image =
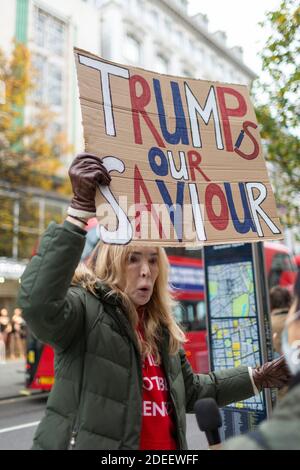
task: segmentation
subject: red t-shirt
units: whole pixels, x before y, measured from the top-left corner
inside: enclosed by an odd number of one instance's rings
[[[143,392],[142,425],[140,445],[140,450],[175,450],[178,448],[176,438],[175,414],[164,370],[162,365],[157,365],[154,360],[153,356],[148,356],[144,362],[142,371],[143,379]]]

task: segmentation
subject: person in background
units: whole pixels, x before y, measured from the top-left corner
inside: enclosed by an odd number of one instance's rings
[[[281,335],[283,330],[287,315],[292,303],[292,296],[288,289],[280,286],[274,286],[270,291],[271,322],[273,335],[273,344],[274,350],[277,354],[277,357],[282,354],[281,345]]]
[[[16,358],[20,357],[24,359],[25,357],[25,350],[26,328],[25,321],[22,317],[22,312],[20,308],[14,308],[14,314],[12,318],[12,332],[13,330],[11,349],[14,356]]]
[[[282,333],[287,316],[292,303],[292,295],[288,289],[280,286],[274,286],[270,291],[271,324],[272,328],[274,356],[279,357],[282,355],[281,338]],[[277,399],[280,400],[285,396],[288,390],[288,386],[286,386],[277,391]]]
[[[282,333],[282,349],[292,376],[288,392],[275,409],[271,419],[264,422],[259,426],[257,431],[232,439],[228,440],[222,448],[225,450],[300,450],[300,281],[295,286],[295,298],[287,316],[284,325]]]
[[[7,358],[8,357],[10,357],[11,346],[11,342],[12,326],[9,316],[8,310],[6,308],[2,308],[0,312],[0,333],[5,346],[5,350]]]
[[[2,315],[0,311],[0,364],[5,364],[6,360],[6,344],[5,340],[4,331],[5,328],[3,324],[2,323]]]
[[[187,449],[186,434],[186,413],[193,412],[195,402],[200,398],[213,397],[220,406],[245,399],[266,387],[281,386],[287,382],[289,376],[283,357],[253,369],[245,366],[203,374],[194,374],[182,347],[186,340],[184,333],[176,323],[172,311],[174,304],[168,288],[168,259],[162,247],[130,244],[126,246],[97,244],[88,266],[78,265],[85,243],[87,220],[96,215],[95,198],[97,185],[109,185],[111,178],[99,157],[83,153],[75,158],[69,171],[74,195],[64,225],[51,223],[43,237],[37,255],[33,257],[23,274],[18,302],[28,326],[40,340],[51,345],[55,351],[55,383],[49,397],[46,413],[37,429],[33,449],[156,450]]]

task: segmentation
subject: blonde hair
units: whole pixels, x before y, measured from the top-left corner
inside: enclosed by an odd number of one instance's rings
[[[109,287],[109,295],[117,294],[122,301],[125,308],[124,310],[135,334],[143,359],[150,353],[160,362],[159,350],[158,346],[162,337],[162,328],[165,327],[169,333],[169,354],[173,355],[178,352],[182,344],[186,342],[185,334],[175,320],[172,311],[176,304],[170,291],[168,282],[169,272],[169,262],[164,249],[160,247],[157,248],[158,276],[155,282],[151,298],[148,303],[144,306],[143,319],[143,334],[144,338],[136,331],[139,323],[139,315],[137,309],[126,293],[121,290],[122,278],[127,260],[130,253],[134,250],[135,246],[131,244],[127,246],[110,245],[99,242],[93,251],[86,264],[80,263],[75,272],[72,283],[77,285],[79,284],[89,291],[95,294],[99,281]]]

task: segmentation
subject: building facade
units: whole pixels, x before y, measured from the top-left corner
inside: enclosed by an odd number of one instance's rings
[[[0,0],[1,13],[0,18],[0,48],[7,52],[11,49],[13,38],[27,44],[31,51],[33,64],[37,75],[35,90],[25,111],[25,118],[29,119],[36,108],[41,104],[48,105],[55,114],[54,130],[64,130],[76,153],[83,149],[83,142],[81,120],[73,52],[74,45],[108,59],[126,64],[135,65],[162,73],[226,82],[250,85],[255,75],[243,62],[241,47],[230,48],[226,47],[226,33],[219,31],[210,34],[208,27],[208,18],[200,13],[192,17],[187,15],[187,0],[8,0]],[[70,163],[71,155],[66,160],[66,167]]]
[[[61,223],[66,213],[68,201],[54,193],[45,193],[36,189],[20,188],[17,190],[9,188],[5,183],[0,181],[0,211],[1,215],[0,230],[0,309],[6,307],[11,313],[15,305],[17,292],[19,287],[19,280],[25,268],[28,261],[37,247],[40,236],[45,230],[52,220]]]
[[[39,105],[48,105],[55,114],[55,131],[63,130],[76,152],[83,147],[82,131],[73,53],[73,49],[75,45],[99,54],[100,48],[100,22],[94,2],[81,0],[0,0],[1,13],[0,18],[0,48],[7,52],[11,49],[13,39],[26,44],[31,52],[32,63],[35,69],[36,77],[35,89],[25,110],[25,119],[29,119]],[[65,164],[70,162],[71,155]]]
[[[241,49],[237,47],[230,49],[226,46],[226,35],[222,32],[209,33],[208,18],[200,13],[192,17],[188,16],[188,1],[181,0],[0,0],[0,48],[7,53],[11,50],[13,38],[27,45],[31,52],[33,64],[37,72],[36,87],[24,111],[24,119],[28,121],[41,104],[49,106],[55,114],[53,130],[64,131],[76,154],[83,150],[83,135],[73,52],[74,45],[113,61],[138,66],[166,74],[250,85],[255,75],[243,62]],[[12,190],[2,181],[0,176],[0,205],[5,213],[0,222],[0,305],[13,308],[20,276],[39,237],[51,219],[59,221],[63,219],[68,201],[56,196],[26,189]],[[63,156],[66,169],[69,165],[73,155]],[[0,84],[0,100],[4,98],[3,84]]]
[[[162,73],[218,81],[250,85],[256,75],[244,64],[242,50],[239,46],[229,49],[226,45],[226,34],[221,31],[210,33],[208,29],[209,24],[206,16],[200,13],[192,17],[187,15],[187,0],[102,0],[98,1],[101,24],[101,55],[105,58],[126,64],[135,65]]]

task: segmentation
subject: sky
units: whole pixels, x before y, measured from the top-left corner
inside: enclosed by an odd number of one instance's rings
[[[209,21],[209,31],[212,32],[219,30],[224,30],[227,34],[227,46],[232,47],[239,44],[244,50],[244,63],[248,66],[259,75],[261,71],[261,63],[258,54],[268,36],[266,31],[259,27],[258,23],[264,20],[266,11],[274,10],[278,8],[281,2],[280,0],[189,0],[189,14],[195,14],[199,12],[207,14]]]

